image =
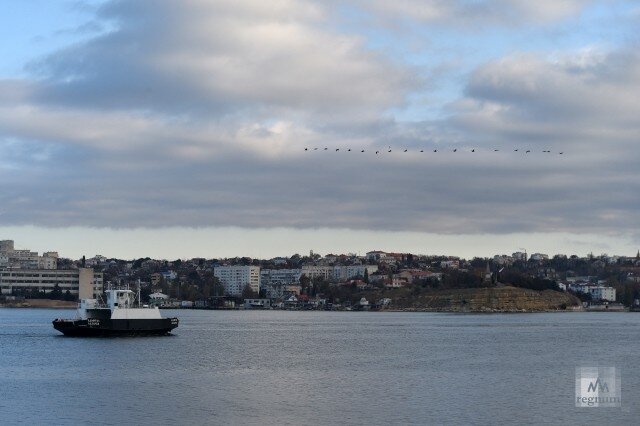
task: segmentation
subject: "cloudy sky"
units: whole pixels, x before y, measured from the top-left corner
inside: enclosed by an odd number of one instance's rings
[[[375,249],[470,256],[512,252],[521,248],[542,252],[634,254],[640,244],[640,139],[640,6],[632,0],[273,0],[85,0],[0,0],[0,238],[15,239],[18,247],[56,251],[74,257],[99,253],[118,257],[271,256],[303,252],[363,252]]]

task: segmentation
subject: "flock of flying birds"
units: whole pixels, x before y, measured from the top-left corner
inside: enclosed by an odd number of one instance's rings
[[[311,148],[306,147],[303,151],[329,151],[329,147],[325,147],[322,149],[317,147]],[[448,150],[443,150],[433,149],[433,153],[441,152],[445,152],[449,151],[455,153],[459,151],[464,151],[461,149],[455,148]],[[394,150],[389,146],[388,149],[384,150],[379,149],[374,151],[377,156],[378,155],[384,152],[390,153]],[[536,152],[530,149],[514,149],[513,152],[522,152],[526,154]],[[401,152],[406,153],[410,151],[407,149],[400,149],[395,152]],[[541,153],[552,153],[552,150],[542,150]],[[474,147],[473,149],[467,150],[469,152],[474,153],[477,151]],[[421,149],[418,152],[422,153],[429,150]],[[352,149],[348,148],[348,149],[342,151],[352,152]],[[561,151],[558,151],[557,154],[562,155],[565,153]],[[359,153],[365,153],[365,149],[361,149]],[[499,152],[499,149],[493,149],[493,152]],[[335,148],[335,152],[340,151],[340,148]],[[353,152],[357,152],[359,150],[353,150]],[[374,150],[370,150],[371,152]]]

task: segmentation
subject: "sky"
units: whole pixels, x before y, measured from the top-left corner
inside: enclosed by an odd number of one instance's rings
[[[126,258],[149,256],[166,258],[242,256],[267,257],[312,251],[321,253],[364,252],[376,249],[466,256],[487,256],[521,250],[574,254],[635,254],[639,246],[640,136],[640,5],[626,0],[323,0],[180,0],[59,0],[0,1],[0,239],[15,239],[17,247],[59,251],[63,256],[102,255]]]

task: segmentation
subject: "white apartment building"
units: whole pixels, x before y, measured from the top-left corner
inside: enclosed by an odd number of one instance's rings
[[[223,286],[226,293],[232,296],[240,296],[247,284],[250,285],[251,289],[257,293],[260,291],[260,267],[256,266],[248,266],[236,265],[234,266],[220,266],[214,268],[214,276],[218,278]]]
[[[614,302],[616,301],[616,289],[612,287],[598,286],[589,286],[588,290],[593,300],[602,300]]]
[[[332,279],[334,271],[334,267],[330,266],[303,265],[301,269],[301,273],[311,279],[319,277],[324,279],[328,281]]]
[[[52,292],[57,285],[64,294],[68,289],[71,294],[78,295],[81,287],[86,288],[93,292],[93,295],[89,294],[82,295],[86,298],[95,297],[102,294],[103,290],[103,274],[96,272],[89,268],[82,268],[77,270],[52,270],[30,269],[4,269],[0,270],[0,287],[2,295],[10,295],[24,291],[30,291],[35,290],[47,293]]]

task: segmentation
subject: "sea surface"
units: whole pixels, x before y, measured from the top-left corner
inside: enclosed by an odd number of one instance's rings
[[[181,323],[172,336],[141,338],[65,338],[52,329],[51,320],[57,317],[73,317],[73,310],[0,309],[0,424],[186,425],[269,424],[275,425],[394,424],[640,424],[640,313],[457,314],[433,313],[237,311],[162,311],[167,316],[179,316]],[[575,368],[584,365],[616,366],[621,372],[622,408],[575,408]]]

